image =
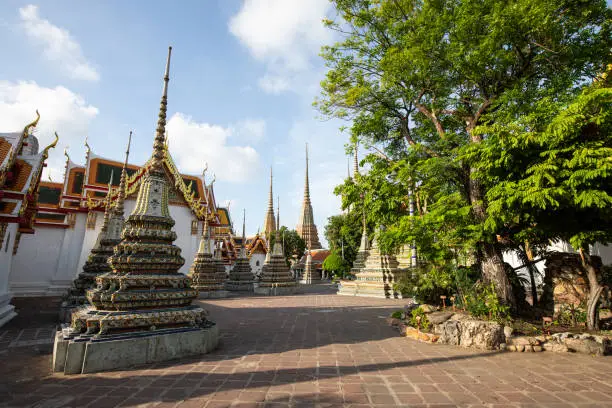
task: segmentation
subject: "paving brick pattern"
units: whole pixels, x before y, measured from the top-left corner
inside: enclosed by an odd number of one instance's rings
[[[178,407],[182,408],[243,407],[377,407],[396,406],[419,407],[612,407],[612,357],[598,358],[573,354],[563,355],[548,353],[503,353],[466,350],[449,346],[424,344],[403,338],[386,325],[384,318],[402,305],[402,301],[337,296],[329,293],[329,288],[322,286],[317,293],[286,297],[240,297],[202,301],[220,327],[222,336],[219,348],[209,355],[127,370],[89,375],[64,376],[49,373],[51,345],[9,346],[17,335],[9,329],[0,333],[0,407],[27,407],[48,408],[71,407]],[[42,335],[40,331],[29,335],[33,340]],[[12,340],[1,342],[10,331]],[[41,328],[46,336],[51,324]]]

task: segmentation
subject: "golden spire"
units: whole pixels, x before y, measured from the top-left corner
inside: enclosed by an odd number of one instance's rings
[[[156,132],[153,148],[151,171],[162,172],[162,164],[165,154],[165,133],[167,106],[167,97],[169,77],[170,61],[172,47],[169,47],[165,72],[163,90],[161,99]]]
[[[102,229],[103,232],[106,232],[108,229],[108,227],[110,216],[111,199],[110,199],[112,191],[112,182],[114,175],[114,170],[111,170],[111,173],[110,178],[108,184],[108,189],[107,194],[105,200],[105,208],[104,219]]]
[[[269,193],[268,206],[264,222],[263,231],[265,238],[269,239],[272,233],[276,232],[276,222],[274,213],[273,200],[273,182],[272,165],[270,168],[270,176]]]
[[[247,210],[243,209],[243,218],[242,239],[240,257],[245,259],[246,255],[246,242],[245,225],[246,211]]]
[[[304,196],[304,200],[310,200],[309,187],[309,174],[308,153],[308,143],[306,143],[306,166],[305,179]]]
[[[210,238],[209,229],[208,218],[206,215],[204,218],[204,224],[202,232],[202,235],[200,243],[200,247],[198,252],[204,254],[211,254],[210,243]]]
[[[117,199],[115,209],[116,214],[122,216],[124,211],[124,205],[126,189],[127,169],[129,155],[132,135],[132,131],[130,131],[128,141],[127,148],[121,174]]]

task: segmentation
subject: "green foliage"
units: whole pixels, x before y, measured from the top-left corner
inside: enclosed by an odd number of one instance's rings
[[[344,278],[348,273],[350,269],[350,265],[337,254],[337,253],[333,252],[327,256],[323,262],[322,267],[324,270],[332,272],[336,277],[340,278]]]
[[[450,297],[455,290],[455,283],[454,268],[429,264],[425,264],[418,267],[411,271],[407,276],[403,277],[394,285],[394,289],[399,292],[408,297],[415,297],[419,303],[437,304],[441,303],[440,296],[443,295]]]
[[[421,307],[416,308],[411,311],[410,325],[414,327],[420,327],[424,331],[428,331],[430,326],[430,322],[427,316],[424,312]],[[421,319],[417,319],[418,316]]]
[[[506,305],[501,304],[496,293],[494,286],[491,284],[486,285],[486,284],[477,283],[468,293],[464,294],[463,300],[463,305],[470,314],[471,315],[478,318],[499,321],[507,321],[511,309]]]
[[[362,231],[362,217],[354,210],[345,214],[335,215],[328,218],[328,222],[325,226],[324,234],[329,244],[330,250],[341,254],[344,246],[344,258],[350,266],[356,258],[360,243]]]
[[[391,317],[397,319],[402,319],[404,315],[404,312],[401,310],[397,310],[393,312],[392,311]]]
[[[554,323],[562,326],[573,327],[579,324],[584,324],[587,320],[587,316],[586,311],[582,308],[576,308],[572,305],[562,305],[556,314]]]
[[[568,96],[575,95],[575,89],[596,76],[609,60],[611,12],[603,0],[517,0],[510,3],[499,0],[463,1],[367,0],[333,0],[338,18],[325,24],[340,34],[340,42],[323,48],[322,55],[329,69],[322,84],[322,96],[314,103],[324,115],[349,120],[351,142],[359,141],[365,148],[374,147],[380,152],[365,159],[372,166],[369,174],[347,181],[335,191],[343,196],[343,208],[365,206],[369,220],[388,225],[380,246],[388,251],[402,244],[416,242],[421,259],[439,264],[449,261],[459,265],[482,261],[484,279],[504,288],[510,287],[499,262],[501,250],[492,244],[511,225],[519,232],[532,229],[536,216],[527,211],[514,212],[513,207],[528,205],[535,209],[573,207],[585,209],[575,218],[560,214],[553,218],[590,225],[610,206],[609,191],[600,185],[610,174],[609,152],[601,150],[602,140],[590,142],[585,137],[581,148],[566,144],[556,145],[525,131],[555,123],[548,133],[551,139],[579,136],[586,110],[572,110],[554,119]],[[599,126],[606,121],[611,109],[592,110],[593,124]],[[592,241],[602,235],[573,233],[572,243]],[[413,190],[417,217],[409,218],[407,191]],[[597,102],[583,101],[583,107],[589,111]],[[531,180],[525,184],[519,181],[525,176]],[[555,181],[566,180],[561,188]],[[503,184],[507,179],[518,184]],[[516,134],[526,135],[518,141]]]

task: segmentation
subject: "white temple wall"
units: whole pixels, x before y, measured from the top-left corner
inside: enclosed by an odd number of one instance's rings
[[[199,243],[198,240],[201,234],[201,226],[199,224],[198,233],[194,235],[191,234],[191,224],[195,217],[189,207],[183,206],[172,205],[169,207],[171,216],[175,221],[175,225],[172,229],[177,233],[177,238],[174,243],[177,247],[181,248],[181,255],[185,260],[185,264],[179,269],[179,273],[188,274],[190,268],[197,252]]]
[[[101,230],[104,218],[104,213],[97,211],[95,229],[90,229],[86,228],[87,218],[87,213],[78,214],[83,217],[82,221],[85,225],[84,237],[79,249],[79,259],[72,273],[72,279],[74,280],[82,270],[83,266],[87,260]]]
[[[77,266],[78,265],[86,231],[86,214],[80,212],[76,217],[75,225],[71,228],[65,230],[65,234],[60,253],[60,257],[56,271],[51,280],[50,285],[47,291],[47,296],[62,296],[66,294],[76,276]]]
[[[260,274],[265,260],[265,256],[264,254],[256,253],[251,256],[249,260],[251,267],[251,269],[254,275]]]
[[[604,265],[612,265],[612,245],[604,245],[597,243],[590,248],[590,254],[600,256]],[[562,241],[556,241],[548,247],[548,251],[555,252],[577,253],[568,242]],[[509,263],[513,267],[515,268],[523,264],[515,252],[505,252],[503,256],[505,262]],[[545,266],[545,261],[543,260],[536,263],[536,267],[543,277]],[[517,273],[528,276],[526,268],[517,269]],[[536,275],[536,282],[539,286],[542,282],[542,278]]]
[[[51,286],[51,282],[57,271],[59,264],[62,246],[68,229],[43,226],[36,226],[34,234],[22,234],[17,253],[13,256],[12,271],[9,282],[10,290],[14,297],[37,296],[48,296],[48,290]]]
[[[4,241],[0,247],[0,327],[2,326],[16,315],[14,308],[10,303],[12,295],[9,289],[9,283],[12,267],[12,251],[17,229],[17,224],[8,224],[6,232],[5,231]]]

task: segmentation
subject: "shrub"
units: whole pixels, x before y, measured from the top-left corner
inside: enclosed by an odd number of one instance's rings
[[[394,311],[391,315],[392,318],[401,319],[403,318],[403,314],[404,315],[402,310],[396,310],[398,311]]]
[[[414,297],[420,303],[439,304],[441,295],[451,296],[455,289],[454,278],[454,267],[442,266],[431,264],[423,264],[418,267],[410,270],[407,275],[394,284],[394,289],[399,292],[405,297]]]
[[[510,307],[500,303],[493,284],[484,285],[486,284],[476,283],[468,293],[464,294],[464,298],[462,300],[465,308],[472,316],[485,319],[500,321],[507,321],[509,317]]]
[[[430,323],[427,316],[421,307],[416,308],[411,311],[410,325],[414,327],[419,327],[424,331],[428,331],[430,324]],[[417,322],[417,316],[420,316],[420,322]]]

